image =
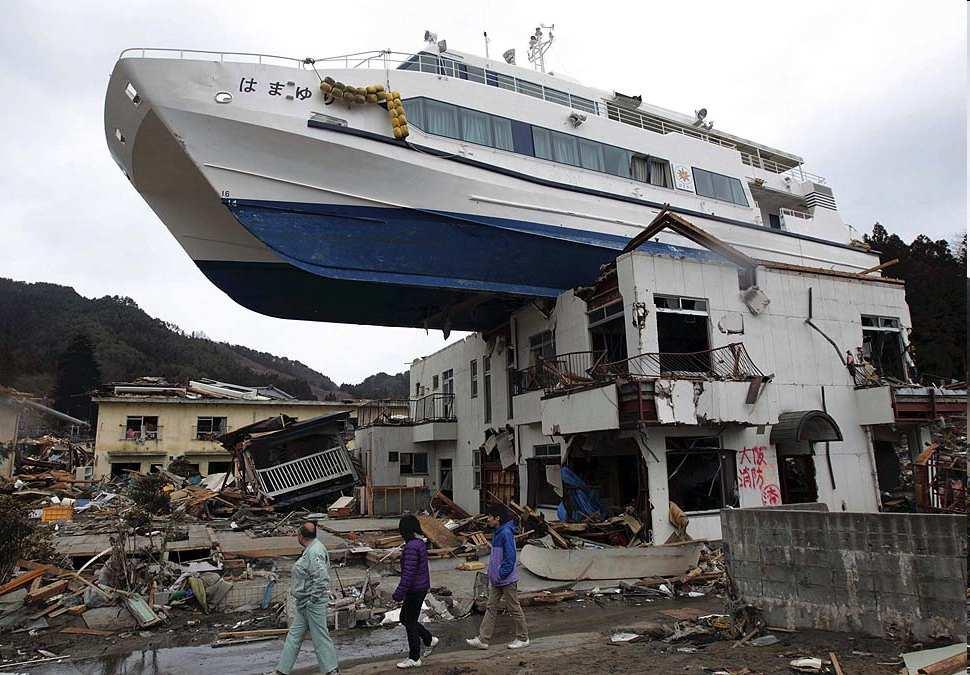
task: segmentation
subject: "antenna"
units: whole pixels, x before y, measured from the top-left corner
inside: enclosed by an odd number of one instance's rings
[[[545,73],[544,56],[550,47],[555,37],[552,32],[555,28],[555,24],[549,25],[540,24],[535,30],[534,34],[529,37],[529,47],[528,60],[534,64],[535,69],[541,72]],[[544,37],[543,28],[548,30],[548,37]]]
[[[489,43],[490,41],[487,34],[487,31],[484,31],[483,34],[485,45],[485,53],[486,59],[489,59]]]

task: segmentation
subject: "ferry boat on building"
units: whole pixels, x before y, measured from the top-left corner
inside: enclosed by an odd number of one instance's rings
[[[386,50],[319,59],[140,48],[123,51],[111,77],[105,99],[105,133],[111,153],[127,177],[207,277],[237,302],[262,314],[294,319],[465,330],[487,329],[528,298],[556,298],[563,290],[587,283],[666,207],[755,259],[857,272],[878,264],[876,257],[856,242],[838,212],[833,192],[824,179],[805,170],[801,157],[712,128],[703,109],[688,116],[645,103],[639,97],[588,87],[566,77],[456,51],[433,38],[421,52],[405,55]],[[676,234],[662,234],[643,246],[674,257],[711,255]]]

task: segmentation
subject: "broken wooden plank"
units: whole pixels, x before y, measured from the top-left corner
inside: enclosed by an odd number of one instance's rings
[[[62,634],[75,635],[95,636],[100,637],[109,637],[114,635],[113,631],[98,630],[80,627],[68,627],[57,631]]]
[[[432,517],[420,515],[417,518],[421,526],[422,531],[425,535],[437,548],[452,549],[462,545],[458,537],[445,527],[442,521]]]
[[[28,604],[36,604],[44,601],[54,596],[64,592],[67,588],[69,583],[69,579],[63,579],[41,587],[34,591],[33,589],[26,595],[25,602]]]
[[[834,652],[829,652],[829,658],[834,670],[835,675],[845,675],[838,658]]]
[[[259,629],[240,631],[233,631],[221,632],[217,634],[217,639],[221,640],[232,639],[258,637],[267,637],[284,636],[288,633],[288,629]]]
[[[26,572],[0,587],[0,596],[1,596],[26,586],[44,575],[46,571],[45,569],[37,569]]]
[[[958,672],[962,672],[966,669],[967,663],[967,654],[964,648],[961,652],[931,664],[922,667],[917,670],[918,675],[952,675]]]

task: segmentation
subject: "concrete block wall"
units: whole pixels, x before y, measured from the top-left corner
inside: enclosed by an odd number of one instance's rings
[[[791,629],[810,628],[837,631],[852,631],[878,636],[911,634],[917,641],[939,636],[963,639],[966,631],[966,519],[962,516],[910,514],[817,512],[774,508],[727,510],[721,512],[721,526],[728,571],[739,600],[760,608],[768,624]]]

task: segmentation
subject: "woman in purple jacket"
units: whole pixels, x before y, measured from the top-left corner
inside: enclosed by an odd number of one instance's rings
[[[399,525],[399,531],[405,542],[402,552],[400,582],[393,595],[394,600],[403,603],[399,619],[406,630],[409,647],[409,657],[396,665],[402,669],[422,666],[422,643],[426,648],[425,655],[429,654],[439,641],[437,637],[433,637],[428,629],[419,623],[419,619],[424,599],[430,587],[430,576],[426,542],[415,535],[423,534],[418,520],[414,515],[409,514],[402,516]]]

